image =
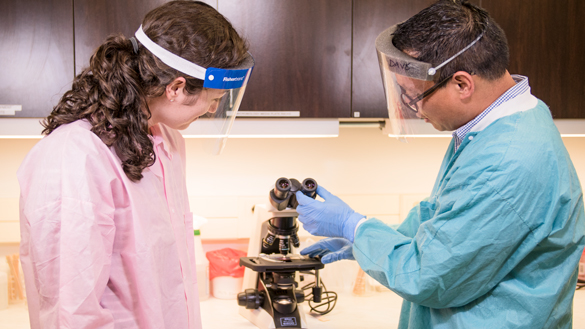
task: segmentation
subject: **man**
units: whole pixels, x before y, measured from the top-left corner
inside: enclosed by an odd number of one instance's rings
[[[324,203],[297,193],[299,219],[311,234],[329,237],[303,250],[302,254],[321,256],[324,263],[345,259],[356,259],[362,269],[372,277],[404,298],[399,328],[572,328],[572,303],[578,272],[578,264],[584,245],[585,217],[581,187],[574,168],[546,105],[531,95],[527,77],[508,74],[508,48],[504,33],[484,10],[461,0],[438,1],[403,23],[384,32],[378,37],[377,44],[391,120],[403,120],[395,126],[403,130],[414,117],[426,120],[439,130],[455,130],[430,197],[412,209],[402,224],[395,229],[376,219],[366,219],[321,186],[317,191]]]

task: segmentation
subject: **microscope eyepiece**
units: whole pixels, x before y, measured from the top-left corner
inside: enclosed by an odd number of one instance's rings
[[[280,178],[277,182],[276,187],[280,190],[286,191],[290,190],[290,181],[286,178]]]
[[[316,190],[318,185],[317,184],[315,180],[311,178],[307,178],[303,181],[302,186],[302,193],[312,198],[316,198]]]
[[[317,186],[317,183],[312,178],[308,178],[303,181],[303,185],[304,189],[308,191],[312,191],[316,190]]]
[[[284,177],[277,179],[275,186],[274,190],[273,190],[276,197],[277,198],[283,200],[288,199],[286,198],[290,195],[288,193],[291,189],[291,185],[292,185],[290,180]]]
[[[281,211],[287,208],[295,209],[298,205],[295,194],[298,190],[304,194],[314,199],[317,196],[316,191],[318,185],[315,179],[309,178],[304,179],[302,183],[293,178],[289,179],[285,177],[280,177],[276,182],[274,188],[270,192],[270,202],[277,210]]]

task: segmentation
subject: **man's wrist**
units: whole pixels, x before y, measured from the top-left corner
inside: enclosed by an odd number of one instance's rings
[[[358,224],[362,221],[366,219],[366,217],[358,213],[353,213],[347,221],[345,222],[343,231],[344,235],[344,239],[345,238],[353,243]]]

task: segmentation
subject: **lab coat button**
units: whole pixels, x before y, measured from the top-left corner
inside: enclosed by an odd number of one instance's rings
[[[473,140],[473,136],[469,136],[468,138],[469,140]]]

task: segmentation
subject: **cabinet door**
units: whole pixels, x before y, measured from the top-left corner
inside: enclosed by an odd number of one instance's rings
[[[297,110],[302,118],[333,118],[350,116],[351,82],[351,22],[352,0],[283,0],[275,1],[253,0],[218,0],[218,10],[230,20],[238,32],[249,41],[250,51],[256,63],[239,111],[283,112],[293,115]]]
[[[30,0],[26,1],[0,0],[0,117],[46,117],[57,103],[62,93],[69,88],[73,77],[73,56],[72,5],[71,1],[61,0]],[[20,105],[22,110],[14,111],[15,107],[6,105]]]
[[[121,1],[111,0],[74,0],[75,4],[74,8],[75,20],[75,68],[76,74],[80,74],[81,70],[89,65],[89,60],[94,51],[103,43],[107,37],[113,33],[122,33],[128,38],[132,37],[140,25],[144,17],[149,11],[166,2],[165,0],[144,0],[140,1],[136,0]]]
[[[375,45],[375,39],[384,30],[409,18],[436,1],[434,0],[413,0],[409,1],[397,0],[354,0],[353,5],[353,64],[352,87],[352,117],[373,118],[388,118],[386,103]],[[479,0],[475,0],[471,3],[479,4]]]
[[[507,36],[510,52],[510,73],[528,76],[532,90],[532,94],[545,102],[549,106],[554,118],[585,118],[585,61],[584,57],[585,49],[585,21],[582,16],[585,12],[585,0],[567,0],[563,1],[549,0],[482,0],[481,4],[504,30]]]

